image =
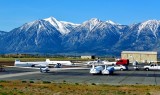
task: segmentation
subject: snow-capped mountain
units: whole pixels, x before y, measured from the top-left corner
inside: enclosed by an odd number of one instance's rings
[[[142,32],[149,31],[147,32],[152,32],[156,38],[156,33],[160,25],[160,21],[156,20],[149,20],[147,21],[146,21],[140,24],[138,28],[138,35]]]
[[[74,28],[78,26],[80,24],[76,24],[68,22],[63,21],[59,21],[53,17],[50,17],[43,20],[47,21],[55,27],[62,35],[67,34]]]
[[[87,21],[86,21],[83,23],[82,23],[81,27],[83,27],[90,31],[93,31],[91,30],[98,26],[103,22],[101,21],[100,20],[96,18],[92,18],[91,20]]]
[[[121,25],[110,20],[107,20],[106,22],[111,24],[114,25]]]
[[[131,25],[122,25],[114,22],[110,20],[108,21],[102,21],[96,18],[93,18],[80,24],[75,24],[70,22],[60,21],[59,21],[52,17],[49,18],[40,20],[38,20],[27,23],[17,28],[16,28],[9,32],[0,32],[0,53],[13,53],[17,52],[28,53],[62,53],[74,53],[74,52],[83,54],[85,53],[89,54],[108,55],[112,55],[119,54],[123,50],[152,50],[160,52],[160,21],[156,20],[149,20],[144,22]]]
[[[120,39],[116,45],[115,44],[116,49],[122,50],[126,49],[127,50],[156,50],[160,48],[156,46],[158,45],[159,46],[160,42],[159,44],[160,38],[160,22],[156,20],[150,20],[140,23],[132,25],[130,27],[124,35],[120,38],[121,40]]]
[[[53,52],[58,50],[60,48],[60,44],[61,40],[60,37],[61,35],[59,31],[48,22],[44,20],[35,20],[37,21],[32,21],[34,22],[27,23],[18,28],[14,29],[7,34],[9,35],[5,35],[1,41],[0,46],[6,48],[6,52],[11,52],[9,51],[16,52],[45,52],[49,51],[49,50]]]
[[[111,23],[109,23],[104,21],[98,20],[100,19],[93,18],[92,20],[86,21],[77,27],[75,28],[67,35],[62,43],[62,44],[67,51],[70,50],[70,51],[74,50],[82,52],[85,51],[85,52],[90,51],[92,52],[96,50],[96,51],[102,49],[102,50],[106,50],[112,46],[119,40],[120,34],[119,28]]]

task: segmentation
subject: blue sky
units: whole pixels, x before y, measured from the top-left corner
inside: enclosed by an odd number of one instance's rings
[[[0,30],[7,31],[9,31],[22,25],[25,23],[33,21],[39,19],[43,19],[52,16],[59,20],[63,21],[67,21],[75,23],[81,23],[92,18],[99,18],[99,19],[104,21],[109,20],[122,24],[131,24],[146,21],[144,20],[155,19],[160,20],[160,9],[159,4],[160,6],[160,0],[0,0]]]

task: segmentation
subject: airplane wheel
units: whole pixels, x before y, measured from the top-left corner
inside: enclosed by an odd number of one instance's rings
[[[100,71],[99,74],[102,74],[102,71]]]

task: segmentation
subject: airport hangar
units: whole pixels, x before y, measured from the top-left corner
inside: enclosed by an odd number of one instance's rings
[[[144,63],[157,62],[157,52],[151,51],[123,51],[122,50],[121,55],[122,60],[124,58],[125,59],[129,59],[130,62],[132,62],[136,61],[140,63]]]

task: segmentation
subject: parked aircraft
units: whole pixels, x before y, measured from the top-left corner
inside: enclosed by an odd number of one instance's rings
[[[108,65],[115,65],[116,63],[117,62],[113,62],[105,61],[107,60],[102,61],[99,59],[96,61],[88,61],[87,64],[88,66],[92,66],[92,64],[97,65],[103,65],[101,64]]]
[[[50,67],[61,68],[63,64],[64,65],[70,66],[74,64],[70,62],[72,61],[51,61],[48,59],[45,60],[47,61],[43,61],[31,62],[22,62],[19,60],[15,60],[15,65],[14,63],[15,66],[24,67]]]
[[[46,61],[49,67],[50,65],[52,67],[53,66],[57,68],[59,68],[63,66],[61,65],[70,66],[74,64],[70,61],[51,61],[48,59],[46,59]]]
[[[47,62],[43,61],[33,62],[22,62],[19,60],[15,60],[14,66],[21,67],[44,67],[48,66]]]
[[[91,69],[90,68],[82,67],[74,67],[73,63],[69,61],[51,61],[48,59],[45,60],[47,61],[35,62],[22,62],[18,60],[15,61],[15,66],[26,67],[38,67],[40,68],[40,72],[44,72],[55,71],[63,70],[67,70],[76,69],[74,70],[82,69],[90,69],[90,74],[91,73],[92,74],[112,74],[114,72],[114,68],[113,66],[111,67],[107,67],[106,63],[105,65],[104,63],[97,66],[97,64],[95,67],[95,64],[92,64],[92,68]],[[73,67],[62,68],[61,69],[62,65],[72,66]],[[49,68],[50,66],[54,66],[56,68]],[[100,61],[99,62],[100,64]]]
[[[102,62],[99,58],[97,61],[91,61],[87,62],[87,65],[90,66],[93,64],[96,65],[103,65],[101,64],[106,65],[128,65],[129,64],[129,60],[127,59],[120,59],[114,62],[110,62],[105,60],[103,61]]]
[[[107,65],[102,64],[103,65],[96,66],[93,64],[92,63],[92,68],[90,70],[90,74],[113,74],[114,70],[114,67],[112,66],[108,66],[107,68]],[[105,67],[102,66],[104,65]]]

